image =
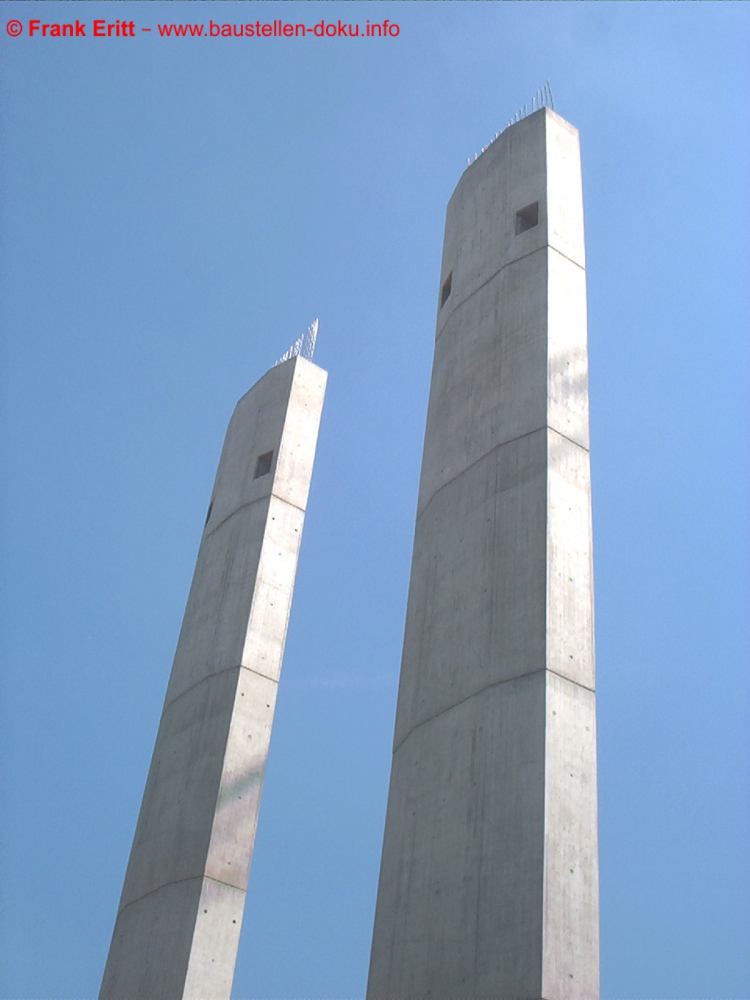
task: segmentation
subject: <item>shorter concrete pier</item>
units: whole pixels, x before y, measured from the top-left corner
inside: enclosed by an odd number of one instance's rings
[[[238,403],[228,429],[215,482],[166,697],[100,993],[100,1000],[227,1000],[231,990],[295,575],[327,377],[324,371],[298,355],[270,370]]]

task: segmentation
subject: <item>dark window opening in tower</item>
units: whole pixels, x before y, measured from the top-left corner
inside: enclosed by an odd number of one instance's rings
[[[273,458],[273,451],[270,451],[259,456],[257,460],[254,476],[254,480],[266,475],[270,472]]]
[[[442,286],[440,308],[444,305],[450,295],[452,283],[452,273],[451,271]]]
[[[516,235],[526,231],[536,226],[539,220],[539,204],[536,202],[520,210],[516,214]]]

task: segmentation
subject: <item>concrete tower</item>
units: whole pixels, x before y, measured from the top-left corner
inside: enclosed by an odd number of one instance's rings
[[[303,357],[295,356],[268,371],[237,405],[227,431],[165,701],[100,994],[101,1000],[220,1000],[230,996],[290,606],[327,375]]]
[[[597,824],[592,573],[584,240],[578,131],[546,107],[506,129],[464,173],[448,205],[433,368],[420,487],[386,823],[368,989],[369,1000],[591,1000],[599,996]]]

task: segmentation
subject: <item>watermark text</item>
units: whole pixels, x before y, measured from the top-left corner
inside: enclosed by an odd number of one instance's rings
[[[60,22],[32,18],[25,23],[17,19],[11,19],[6,24],[6,33],[12,37],[27,36],[33,38],[135,38],[151,32],[154,36],[170,38],[246,38],[269,39],[302,38],[328,39],[339,38],[397,38],[401,32],[400,26],[391,20],[375,21],[368,20],[362,24],[338,19],[329,21],[324,19],[313,24],[286,21],[279,19],[242,23],[219,23],[211,20],[207,23],[159,23],[155,27],[137,27],[135,21],[98,19],[88,22],[79,20]]]

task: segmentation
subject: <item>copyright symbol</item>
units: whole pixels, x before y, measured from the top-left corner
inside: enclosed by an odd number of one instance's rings
[[[14,19],[7,22],[6,27],[7,34],[11,36],[16,37],[22,34],[23,28],[21,21]]]

